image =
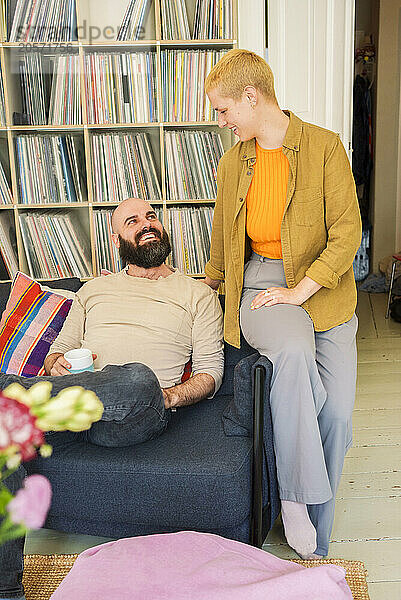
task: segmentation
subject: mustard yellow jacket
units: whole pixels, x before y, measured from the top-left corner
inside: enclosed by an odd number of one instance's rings
[[[325,331],[350,319],[356,308],[356,289],[352,265],[354,257],[361,240],[361,222],[354,181],[348,158],[338,135],[320,127],[302,121],[290,111],[284,111],[291,118],[283,144],[283,151],[289,161],[289,175],[285,208],[281,226],[281,238],[284,268],[287,286],[293,289],[305,275],[324,286],[302,305],[311,317],[316,331]],[[224,332],[226,341],[233,346],[240,347],[239,309],[243,283],[244,265],[251,253],[250,242],[246,232],[246,197],[253,175],[256,159],[255,138],[245,142],[239,142],[224,154],[218,166],[218,189],[213,222],[210,257],[204,271],[210,278],[224,280],[226,298]]]

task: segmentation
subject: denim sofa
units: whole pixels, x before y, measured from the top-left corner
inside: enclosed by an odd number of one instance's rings
[[[114,538],[187,530],[215,533],[236,540],[260,546],[279,512],[279,506],[269,403],[269,386],[272,364],[243,341],[240,350],[225,344],[225,371],[222,386],[214,398],[192,406],[178,409],[172,416],[168,429],[158,438],[136,446],[121,448],[104,448],[88,443],[85,433],[64,432],[49,434],[49,441],[53,446],[53,456],[47,459],[38,458],[24,465],[29,473],[41,473],[50,479],[53,490],[53,499],[45,527],[67,532],[105,536]],[[47,285],[76,291],[82,283],[77,279],[64,279]],[[0,313],[4,308],[10,285],[0,284]]]

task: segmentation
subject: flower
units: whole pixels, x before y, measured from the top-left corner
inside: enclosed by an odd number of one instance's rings
[[[31,414],[29,407],[12,398],[7,397],[4,393],[0,392],[0,453],[10,456],[20,453],[22,461],[26,461],[34,457],[36,452],[36,447],[41,446],[45,441],[43,432],[37,427],[35,416]]]
[[[0,395],[0,544],[24,535],[28,529],[37,529],[43,526],[51,501],[51,485],[45,477],[37,474],[25,479],[24,487],[13,496],[3,481],[20,466],[21,461],[26,461],[35,457],[37,449],[42,457],[49,457],[53,451],[51,445],[45,443],[44,431],[83,431],[89,429],[93,422],[100,420],[104,409],[102,404],[95,393],[78,386],[67,388],[59,392],[55,398],[51,398],[52,383],[46,381],[35,384],[28,390],[16,383],[9,385]]]
[[[100,420],[104,409],[103,405],[94,392],[83,388],[79,386],[74,386],[60,391],[56,397],[39,406],[32,406],[31,411],[38,416],[37,426],[46,431],[51,430],[55,431],[68,430],[76,432],[89,429],[93,422]]]
[[[36,426],[43,431],[61,431],[68,430],[76,432],[89,429],[93,422],[100,420],[104,409],[103,405],[94,392],[83,388],[79,386],[75,386],[63,389],[54,398],[50,398],[51,388],[51,382],[39,382],[27,390],[17,383],[12,384],[4,390],[4,394],[15,399],[29,407],[31,414],[37,417]]]
[[[14,498],[7,504],[10,520],[16,524],[21,524],[25,526],[29,529],[40,529],[43,525],[50,506],[52,493],[49,481],[43,476],[39,474],[35,474],[25,478],[23,488],[19,489]]]
[[[50,398],[52,383],[45,381],[33,385],[32,387],[27,390],[24,387],[17,383],[10,384],[3,392],[7,397],[15,399],[29,407],[39,405],[47,402]]]

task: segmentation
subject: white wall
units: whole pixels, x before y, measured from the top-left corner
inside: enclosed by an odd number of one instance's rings
[[[265,48],[266,44],[265,29],[266,20],[265,15],[265,5],[267,0],[238,0],[238,27],[239,25],[238,47],[252,51],[265,58]]]
[[[275,78],[276,93],[280,106],[291,109],[305,121],[311,122],[339,133],[350,157],[352,120],[353,56],[354,22],[354,0],[268,0],[268,56]]]
[[[374,206],[372,218],[373,230],[373,253],[372,268],[377,272],[379,259],[401,250],[401,186],[400,182],[401,174],[401,162],[400,117],[401,96],[400,92],[401,32],[401,0],[380,0],[377,78],[376,137],[374,151],[375,166],[374,171]]]

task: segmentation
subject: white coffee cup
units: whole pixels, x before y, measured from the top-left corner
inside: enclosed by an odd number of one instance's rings
[[[85,371],[94,371],[93,357],[91,350],[84,348],[79,349],[74,349],[69,351],[64,354],[64,358],[69,362],[71,366],[69,370],[71,374],[78,373]]]

